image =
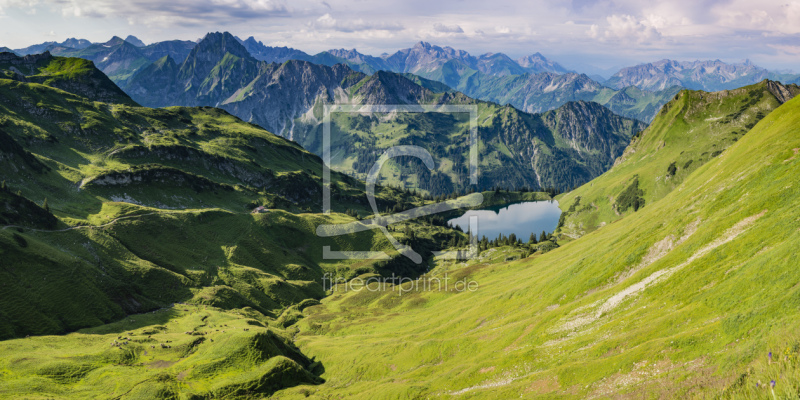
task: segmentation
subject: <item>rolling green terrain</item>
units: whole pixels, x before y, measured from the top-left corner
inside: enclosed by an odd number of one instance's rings
[[[800,376],[797,303],[800,274],[795,267],[800,229],[796,172],[800,158],[800,98],[776,107],[719,155],[687,175],[675,190],[617,221],[552,250],[513,261],[524,249],[513,247],[486,250],[478,259],[462,263],[442,262],[418,280],[380,290],[348,290],[340,285],[320,302],[306,301],[288,308],[275,320],[254,312],[253,307],[223,310],[198,300],[63,336],[16,339],[0,343],[0,397],[229,398],[500,398],[791,398],[797,393]],[[456,282],[475,282],[474,290],[459,289]]]
[[[796,207],[800,136],[800,99],[794,99],[775,109],[721,154],[688,175],[676,189],[634,213],[545,254],[507,263],[497,252],[466,264],[441,264],[422,279],[444,278],[446,272],[453,281],[466,277],[480,284],[476,291],[415,290],[410,283],[392,291],[340,291],[304,311],[305,318],[298,323],[296,342],[303,352],[325,363],[324,384],[288,389],[277,394],[284,398],[360,398],[752,398],[794,398],[800,380],[797,302],[800,277],[796,267],[800,226],[800,210]]]
[[[133,105],[137,105],[105,75],[94,67],[92,62],[78,58],[66,58],[54,57],[47,53],[22,57],[9,53],[0,55],[0,69],[2,78],[26,82],[43,84],[85,97],[95,101]]]
[[[759,121],[779,106],[799,93],[800,89],[795,85],[784,85],[769,80],[757,84],[733,90],[710,93],[699,91],[683,91],[671,102],[665,106],[647,130],[636,136],[612,169],[591,182],[559,198],[561,207],[565,211],[559,231],[566,236],[575,238],[597,229],[662,198],[681,185],[684,180],[704,164],[724,153],[727,148],[738,141]]]
[[[153,109],[138,106],[86,60],[44,56],[21,58],[15,56],[0,66],[0,231],[0,341],[0,398],[39,397],[86,397],[170,398],[182,381],[199,397],[267,395],[282,387],[319,381],[320,368],[291,345],[291,335],[285,332],[304,307],[324,297],[323,276],[349,279],[363,274],[414,277],[426,271],[432,261],[431,250],[441,250],[448,242],[465,243],[465,234],[445,227],[443,219],[429,218],[405,222],[398,240],[423,252],[423,264],[416,264],[401,255],[382,233],[374,230],[327,238],[317,236],[318,225],[349,223],[372,214],[361,182],[339,173],[331,173],[332,214],[320,214],[322,199],[322,160],[295,144],[213,107]],[[395,212],[427,203],[409,191],[377,187],[377,207]],[[339,251],[384,251],[390,259],[334,260],[323,258],[323,246]],[[204,330],[232,320],[241,330],[232,336]],[[21,348],[12,339],[29,337],[25,357],[8,358]],[[112,102],[97,101],[115,90],[121,96]],[[50,362],[58,345],[68,349]],[[133,381],[140,368],[153,372]],[[252,213],[257,206],[267,206],[267,212]],[[81,331],[60,337],[41,336]],[[166,368],[184,361],[186,367]],[[111,346],[112,339],[127,343]]]

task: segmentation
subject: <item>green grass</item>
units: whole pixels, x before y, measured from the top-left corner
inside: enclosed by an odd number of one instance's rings
[[[677,189],[640,210],[548,253],[513,262],[500,262],[501,257],[460,265],[440,265],[426,277],[470,278],[481,286],[475,292],[434,291],[338,292],[306,310],[296,342],[305,353],[325,363],[324,384],[287,389],[279,394],[288,398],[339,396],[350,398],[452,398],[511,398],[529,396],[548,398],[582,398],[596,396],[691,397],[772,398],[771,391],[754,387],[776,379],[776,396],[786,396],[798,385],[796,363],[783,361],[765,365],[769,350],[796,360],[798,273],[794,265],[800,225],[796,172],[800,158],[800,99],[795,99],[773,111],[725,152],[688,175]],[[609,306],[608,300],[651,276],[669,270],[674,272]]]
[[[41,203],[46,196],[58,216],[83,219],[97,211],[103,202],[121,200],[165,208],[192,208],[219,207],[239,212],[246,211],[251,203],[301,211],[319,210],[321,205],[322,169],[321,159],[296,145],[218,109],[208,108],[180,108],[155,109],[98,103],[42,85],[0,79],[0,94],[22,100],[0,106],[0,122],[9,141],[35,155],[38,162],[50,168],[46,171],[10,169],[2,176],[14,191],[21,190],[24,196]],[[338,212],[350,208],[366,211],[363,188],[354,179],[335,173],[331,177],[344,191],[333,205]],[[173,171],[177,169],[183,177],[167,184],[177,184],[173,192],[164,190],[166,181],[159,184],[148,171]],[[378,197],[383,206],[405,200],[406,194],[391,189],[378,189]],[[89,184],[105,177],[122,175],[133,180],[130,184],[108,186]],[[191,185],[205,179],[207,184]],[[41,111],[31,110],[32,103]],[[220,196],[220,190],[230,192]],[[83,188],[75,193],[75,186]]]
[[[0,398],[57,398],[80,399],[90,398],[169,399],[178,397],[221,398],[268,396],[278,389],[299,384],[319,383],[320,379],[312,372],[318,364],[307,358],[291,344],[290,333],[276,327],[268,327],[243,312],[227,312],[207,306],[179,305],[150,313],[134,316],[119,322],[62,336],[44,336],[0,342],[0,353],[4,355],[0,365]]]
[[[698,91],[683,91],[670,103],[665,106],[647,130],[636,136],[613,168],[596,179],[558,198],[564,211],[580,196],[580,207],[567,215],[559,232],[568,237],[578,237],[619,219],[624,215],[633,212],[632,206],[627,211],[619,209],[618,200],[630,186],[634,178],[638,180],[645,206],[664,197],[676,188],[697,169],[724,153],[726,149],[738,141],[760,120],[782,104],[770,90],[767,81],[739,89],[714,93]],[[786,86],[793,93],[800,91],[796,86]],[[674,162],[676,171],[670,175],[670,167]]]
[[[403,260],[380,232],[372,231],[332,238],[317,237],[316,225],[354,221],[340,212],[371,215],[362,183],[338,173],[332,173],[332,215],[317,214],[322,202],[322,160],[297,145],[213,107],[152,109],[121,104],[100,103],[44,85],[0,79],[0,94],[17,100],[0,105],[1,178],[6,188],[0,195],[3,225],[17,225],[0,230],[4,289],[0,299],[0,338],[68,332],[117,320],[128,314],[144,312],[178,301],[232,308],[247,307],[277,319],[286,308],[308,299],[322,298],[321,277],[326,271],[350,278],[363,273],[418,275],[428,267]],[[420,247],[437,250],[457,232],[427,221],[412,222]],[[409,192],[379,186],[376,198],[381,211],[412,208],[427,201]],[[323,245],[335,250],[385,250],[395,260],[323,260]],[[249,211],[259,205],[268,206],[270,213],[254,215]],[[46,198],[50,212],[41,208]]]

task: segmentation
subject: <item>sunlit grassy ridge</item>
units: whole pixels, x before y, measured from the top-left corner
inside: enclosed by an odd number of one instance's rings
[[[633,140],[631,144],[617,161],[614,167],[593,181],[559,197],[561,208],[567,212],[559,232],[569,237],[579,237],[634,211],[636,207],[628,207],[633,189],[625,196],[624,192],[638,181],[638,188],[642,191],[640,203],[645,206],[664,197],[682,183],[693,171],[721,154],[744,135],[760,120],[800,91],[796,85],[782,85],[776,82],[765,81],[739,89],[711,93],[685,90],[663,108],[650,126]]]
[[[0,365],[0,398],[59,398],[72,399],[105,398],[144,399],[205,398],[256,398],[268,395],[278,389],[303,383],[310,384],[322,382],[310,371],[321,371],[321,366],[300,353],[291,343],[291,334],[277,327],[271,327],[246,312],[227,312],[204,306],[179,305],[134,317],[119,322],[62,336],[49,336],[0,342],[0,353],[4,355]]]
[[[280,396],[303,398],[309,389],[318,398],[342,396],[348,398],[501,398],[534,397],[554,398],[661,397],[744,397],[767,398],[796,394],[798,379],[796,336],[799,272],[795,267],[800,236],[800,210],[796,207],[800,141],[800,99],[794,99],[774,110],[724,152],[687,176],[676,189],[638,211],[546,254],[510,263],[478,261],[459,268],[447,267],[451,279],[470,278],[481,284],[477,291],[372,292],[336,293],[305,312],[296,341],[305,354],[319,358],[325,366],[324,385],[284,390]],[[782,354],[767,364],[768,351]],[[443,278],[444,266],[428,275]]]
[[[70,58],[54,57],[45,52],[45,54],[23,57],[7,54],[0,57],[0,74],[3,78],[43,84],[82,95],[96,101],[101,101],[131,105],[137,105],[134,101],[118,87],[105,75],[95,67],[91,61],[78,58]]]
[[[38,203],[48,197],[55,213],[82,218],[97,211],[102,201],[119,200],[164,208],[190,208],[221,207],[235,211],[248,211],[247,205],[256,204],[305,210],[319,209],[321,204],[322,171],[321,160],[293,143],[234,117],[222,110],[210,108],[180,108],[156,109],[99,103],[48,86],[0,79],[0,96],[8,101],[0,102],[0,126],[10,143],[36,155],[39,161],[51,169],[46,171],[20,169],[8,171],[3,176],[9,186]],[[344,211],[348,208],[365,210],[366,200],[358,182],[335,172],[331,177],[337,184],[335,210]],[[407,193],[379,188],[378,195],[380,206],[417,201]],[[75,193],[75,185],[83,189]]]

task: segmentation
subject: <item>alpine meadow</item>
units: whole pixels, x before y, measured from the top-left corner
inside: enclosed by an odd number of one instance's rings
[[[800,46],[800,1],[667,1],[486,2],[218,1],[126,2],[0,1],[0,358],[0,399],[229,400],[282,399],[800,399]]]

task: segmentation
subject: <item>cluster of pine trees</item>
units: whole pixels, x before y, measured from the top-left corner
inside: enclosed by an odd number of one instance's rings
[[[501,233],[497,238],[490,240],[483,236],[478,242],[479,253],[480,252],[493,248],[506,246],[523,247],[526,243],[523,242],[522,238],[517,237],[516,234],[512,233],[507,236]],[[527,243],[529,248],[535,247],[538,244],[548,242],[554,242],[555,239],[553,235],[543,231],[538,237],[535,233],[531,233]]]

